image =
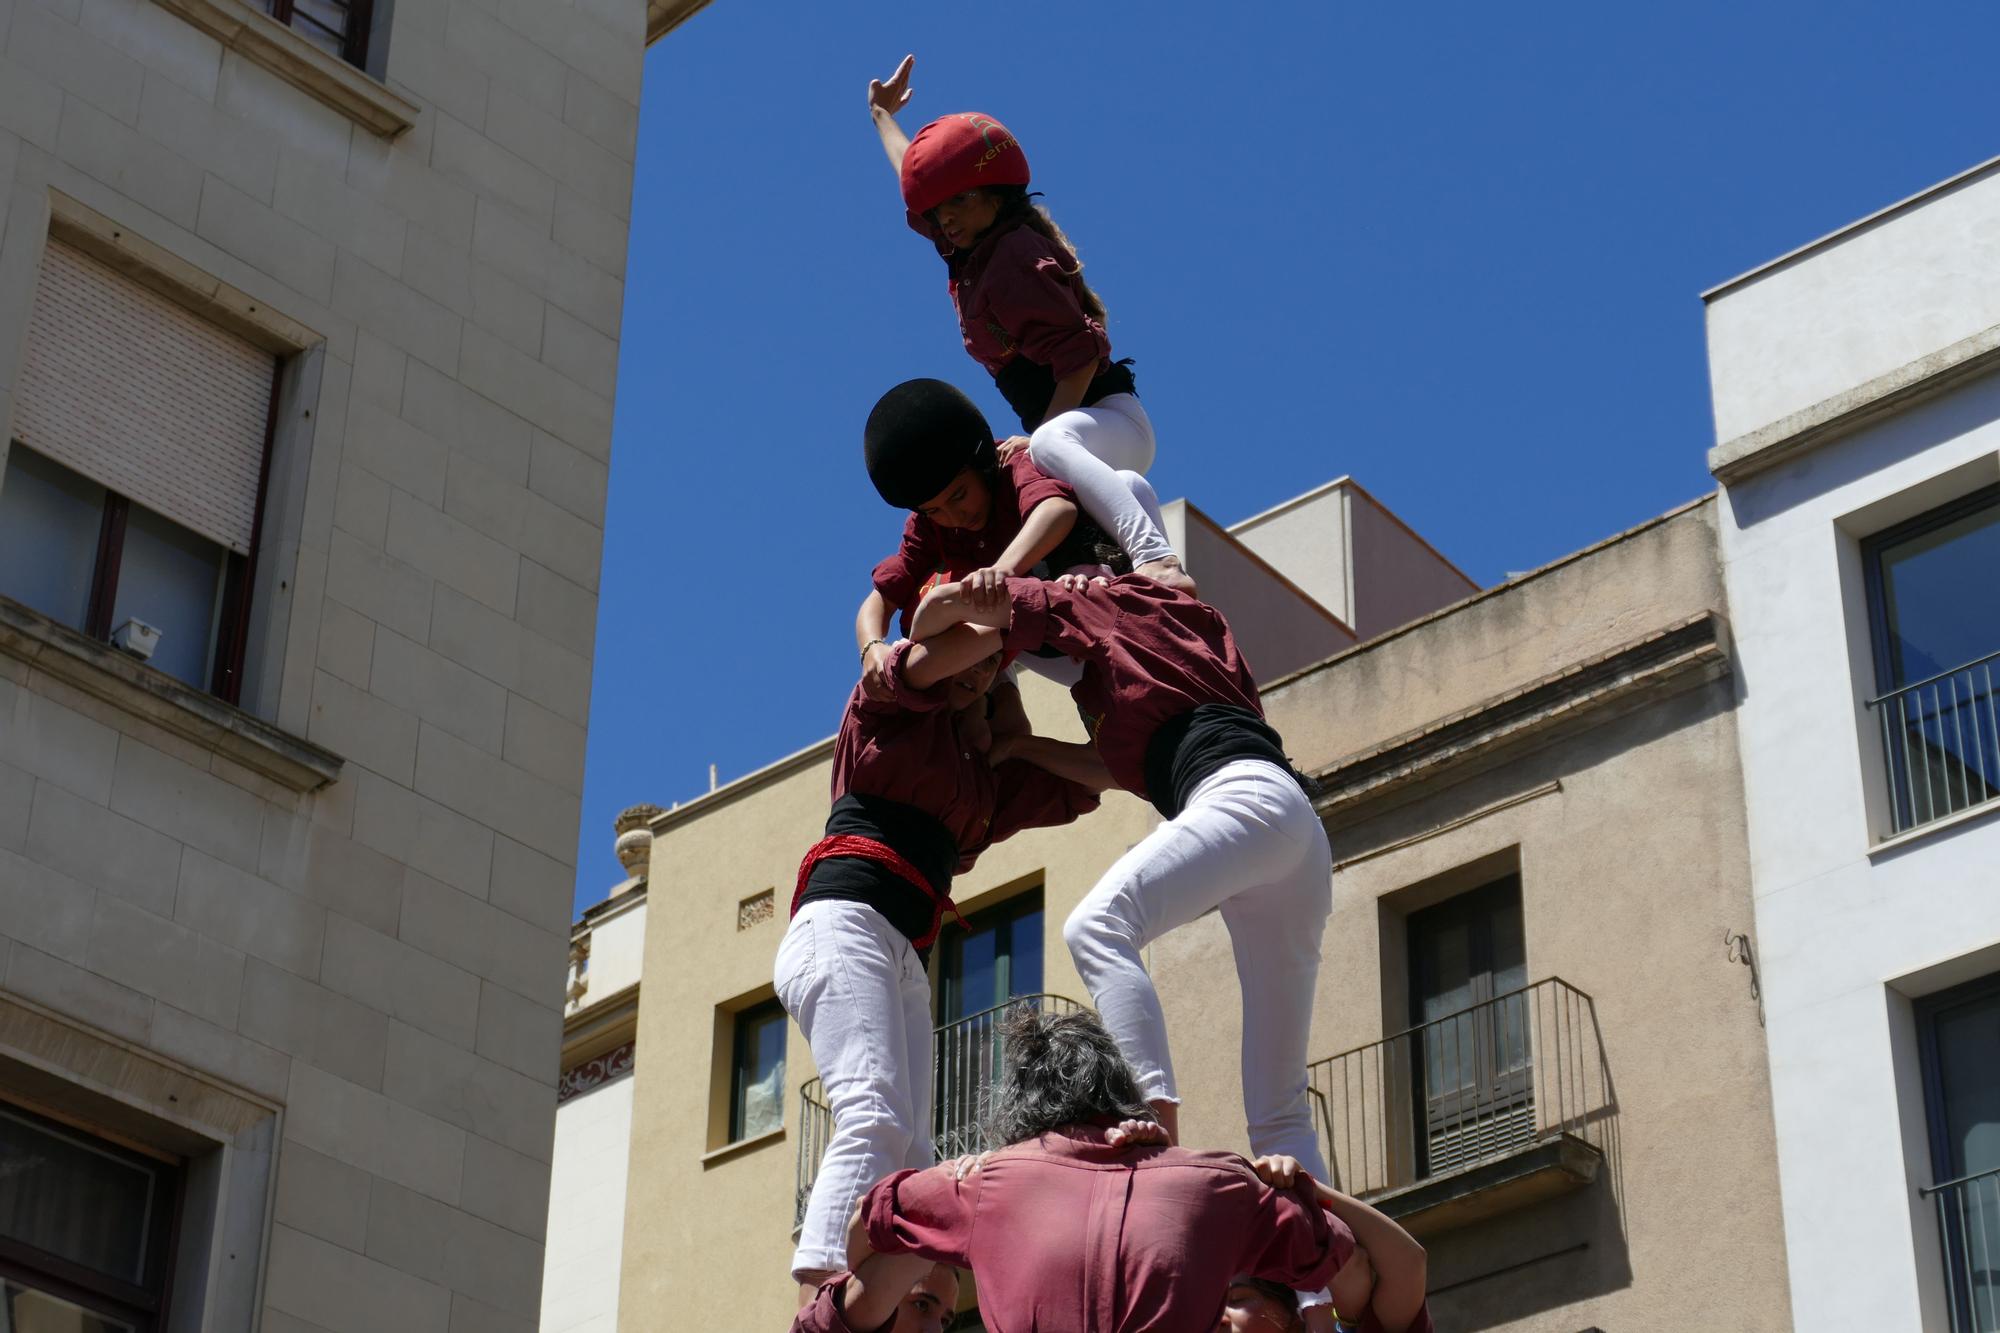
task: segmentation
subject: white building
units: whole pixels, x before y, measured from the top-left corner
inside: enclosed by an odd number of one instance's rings
[[[1722,545],[1743,696],[1739,716],[1761,968],[1794,1311],[1802,1330],[2000,1328],[2000,796],[2000,376],[2000,160],[1948,181],[1706,293],[1716,439],[1710,466],[1722,485]]]

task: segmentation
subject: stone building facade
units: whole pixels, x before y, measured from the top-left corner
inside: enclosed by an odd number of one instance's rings
[[[1,1295],[17,1327],[433,1333],[533,1329],[538,1314],[570,910],[642,60],[647,42],[699,5],[625,0],[0,0],[0,693],[0,1151],[35,1203],[10,1209]]]

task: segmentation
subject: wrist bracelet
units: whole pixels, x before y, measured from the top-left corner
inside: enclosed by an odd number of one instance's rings
[[[865,663],[866,655],[870,648],[879,644],[887,647],[887,640],[880,638],[873,638],[863,645],[860,651],[860,657]]]

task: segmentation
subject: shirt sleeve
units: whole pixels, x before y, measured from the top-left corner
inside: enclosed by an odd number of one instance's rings
[[[1005,254],[995,254],[988,297],[993,315],[1015,340],[1022,356],[1050,367],[1057,380],[1096,364],[1109,354],[1109,338],[1102,324],[1084,313],[1073,278],[1075,261],[1059,255],[1045,237],[1025,225],[1005,239]]]
[[[791,1327],[791,1333],[878,1333],[878,1330],[855,1330],[846,1320],[836,1295],[844,1290],[848,1275],[842,1272],[821,1285],[812,1301],[798,1312]]]
[[[883,677],[893,693],[891,699],[885,703],[869,700],[857,690],[857,706],[865,710],[898,710],[910,712],[931,712],[946,707],[948,700],[946,682],[941,681],[926,689],[911,685],[907,675],[907,659],[916,645],[906,638],[893,645]]]
[[[1407,1328],[1406,1333],[1435,1333],[1433,1321],[1426,1301],[1419,1309]],[[1383,1333],[1383,1326],[1371,1306],[1359,1319],[1358,1326],[1362,1333]]]
[[[1094,588],[1075,594],[1055,582],[1026,578],[1008,579],[1007,584],[1011,605],[1011,622],[1002,645],[1012,652],[1032,651],[1047,645],[1077,660],[1104,658],[1118,612],[1109,597]]]
[[[1351,1255],[1356,1244],[1350,1228],[1320,1208],[1310,1177],[1301,1172],[1291,1190],[1262,1189],[1259,1224],[1251,1228],[1240,1271],[1306,1291],[1325,1287]]]
[[[1050,499],[1064,499],[1076,503],[1077,497],[1072,487],[1048,475],[1035,466],[1024,449],[1015,453],[1008,465],[1011,480],[1015,489],[1018,515],[1024,523],[1034,509]]]
[[[939,568],[940,558],[936,546],[934,528],[913,515],[906,522],[899,550],[876,565],[872,577],[873,585],[894,610],[906,610],[914,605],[923,581]]]
[[[921,1170],[905,1169],[889,1175],[869,1190],[861,1204],[863,1222],[869,1244],[878,1254],[914,1254],[937,1263],[948,1263],[963,1267],[970,1265],[969,1250],[982,1174],[974,1173],[968,1180],[957,1180],[948,1166]]]
[[[1098,808],[1100,796],[1081,785],[1055,775],[1024,760],[1008,759],[995,768],[996,802],[986,841],[990,845],[1027,829],[1066,824]]]

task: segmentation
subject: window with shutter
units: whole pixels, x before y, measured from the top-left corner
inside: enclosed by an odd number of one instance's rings
[[[46,249],[16,388],[11,448],[0,490],[0,592],[96,637],[111,639],[169,674],[234,701],[238,696],[278,362],[271,353],[203,319],[80,250],[52,239]]]

